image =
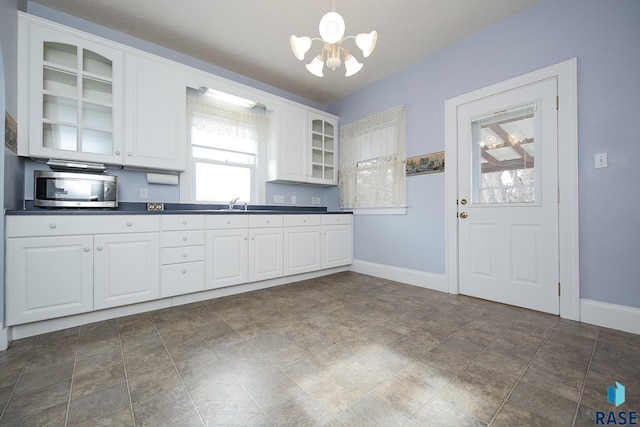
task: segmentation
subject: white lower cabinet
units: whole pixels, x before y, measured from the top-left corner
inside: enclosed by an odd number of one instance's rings
[[[14,325],[91,311],[93,307],[93,236],[61,236],[59,237],[32,237],[7,239],[6,256],[6,325]]]
[[[94,309],[102,309],[157,299],[160,295],[159,275],[160,265],[159,249],[160,245],[159,233],[135,233],[137,234],[113,235],[98,235],[94,237]]]
[[[274,214],[166,215],[6,215],[6,324],[11,326],[229,286],[272,279],[347,265],[352,262],[353,236],[351,215],[311,214],[278,215]]]
[[[320,270],[322,267],[322,255],[321,247],[322,243],[321,232],[321,215],[292,215],[285,217],[284,228],[284,275],[290,275],[304,273]]]
[[[162,232],[161,278],[160,297],[168,297],[205,290],[205,242],[204,215],[163,215],[161,220]]]
[[[244,215],[215,215],[206,217],[206,276],[205,285],[206,289],[212,289],[239,284],[246,283],[248,279],[248,217]]]
[[[351,215],[322,215],[322,269],[344,266],[351,264],[353,260],[353,228]]]
[[[249,248],[248,259],[249,263],[248,280],[250,282],[271,279],[283,276],[283,217],[279,215],[253,215],[249,217]]]

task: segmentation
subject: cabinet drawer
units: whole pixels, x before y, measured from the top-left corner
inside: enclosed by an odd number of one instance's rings
[[[352,224],[352,219],[353,219],[351,214],[328,214],[326,215],[322,215],[322,225],[335,225]]]
[[[203,215],[163,215],[161,220],[162,230],[188,230],[203,229],[205,221]]]
[[[162,267],[161,290],[160,297],[166,297],[184,294],[204,290],[205,280],[205,270],[204,261],[193,262],[180,264],[166,265]]]
[[[321,215],[288,215],[284,217],[284,226],[306,226],[321,225]]]
[[[283,216],[279,215],[250,215],[249,218],[249,227],[252,228],[278,227],[281,227],[283,224]]]
[[[206,229],[221,229],[244,228],[248,228],[248,215],[236,214],[232,214],[230,215],[208,215],[206,218]]]
[[[197,261],[203,261],[205,257],[205,253],[204,246],[188,246],[184,247],[164,248],[162,250],[162,265],[170,264],[183,263]]]
[[[205,238],[205,234],[204,230],[197,230],[193,231],[170,231],[162,233],[162,248],[187,246],[204,245]]]
[[[112,234],[147,232],[155,232],[160,230],[160,217],[152,215],[32,215],[23,216],[6,216],[6,223],[7,237],[34,237],[43,236]]]

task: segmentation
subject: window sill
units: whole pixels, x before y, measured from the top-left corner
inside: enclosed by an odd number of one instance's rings
[[[403,207],[389,207],[367,208],[356,208],[352,209],[353,215],[403,215],[407,213],[407,206]]]

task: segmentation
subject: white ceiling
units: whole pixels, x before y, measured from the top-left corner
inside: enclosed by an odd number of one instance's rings
[[[346,36],[376,30],[378,34],[378,44],[371,57],[364,59],[352,40],[345,41],[345,46],[365,67],[357,74],[348,78],[344,76],[344,66],[334,72],[326,69],[322,79],[309,73],[304,65],[320,52],[321,44],[315,41],[302,63],[294,57],[289,46],[289,35],[319,37],[318,24],[323,15],[332,9],[332,0],[57,0],[30,0],[37,3],[172,49],[322,104],[327,104],[385,77],[433,53],[538,1],[530,0],[336,0],[336,9],[346,20]]]

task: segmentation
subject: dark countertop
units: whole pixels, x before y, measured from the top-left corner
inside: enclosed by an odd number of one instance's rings
[[[248,205],[246,212],[243,205],[237,205],[234,210],[227,210],[228,205],[215,205],[171,203],[165,203],[163,211],[148,211],[146,203],[128,202],[120,202],[118,208],[49,208],[33,207],[33,201],[25,201],[25,208],[18,210],[6,210],[5,215],[137,215],[178,214],[205,214],[209,215],[224,214],[345,214],[353,214],[349,211],[328,211],[326,207],[312,206],[283,206],[261,205]]]

